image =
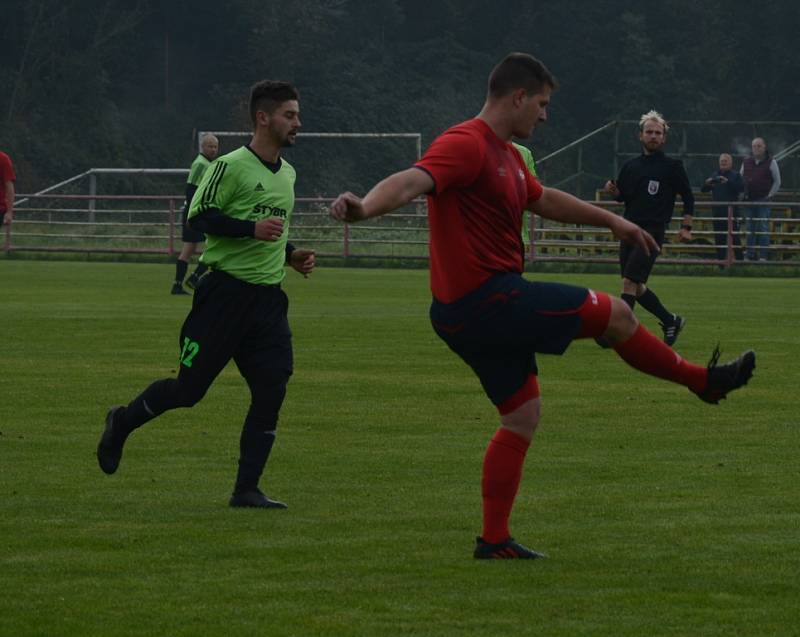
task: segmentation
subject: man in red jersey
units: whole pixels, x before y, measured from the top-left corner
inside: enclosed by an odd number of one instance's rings
[[[0,151],[0,225],[7,225],[11,224],[13,219],[16,177],[11,159],[6,153]]]
[[[377,184],[363,199],[345,191],[331,205],[331,215],[340,221],[356,222],[390,212],[422,194],[428,194],[432,302],[430,314],[435,332],[473,369],[500,416],[500,425],[486,450],[482,471],[483,532],[476,542],[475,559],[531,559],[543,556],[511,538],[509,519],[522,474],[525,455],[541,415],[535,353],[562,354],[574,339],[605,336],[622,359],[642,372],[686,386],[706,402],[716,404],[731,391],[747,383],[755,366],[755,354],[750,350],[728,365],[717,365],[718,350],[707,368],[688,362],[639,324],[629,306],[621,299],[576,286],[526,281],[523,277],[522,215],[525,208],[554,221],[609,227],[615,236],[648,252],[659,248],[651,235],[626,219],[555,189],[542,187],[526,168],[519,152],[510,144],[511,137],[526,138],[544,120],[556,80],[539,60],[524,53],[511,53],[490,74],[486,101],[478,116],[442,133],[413,167],[394,174]]]

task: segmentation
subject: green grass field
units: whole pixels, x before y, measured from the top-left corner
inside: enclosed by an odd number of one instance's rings
[[[543,418],[530,452],[511,527],[519,540],[551,556],[536,562],[477,562],[470,556],[480,528],[480,464],[498,417],[470,373],[429,328],[427,272],[419,270],[325,269],[324,265],[307,281],[290,271],[286,281],[297,361],[264,485],[269,494],[290,503],[287,511],[230,510],[227,505],[249,393],[233,365],[226,369],[198,407],[170,412],[131,436],[118,474],[102,475],[93,455],[106,411],[176,369],[178,331],[191,299],[168,295],[173,268],[167,265],[1,261],[0,348],[0,636],[38,635],[505,636],[800,635],[800,475],[797,385],[800,350],[800,285],[797,280],[653,276],[652,285],[667,305],[689,317],[677,350],[702,363],[720,340],[725,361],[750,346],[758,351],[758,367],[752,383],[716,407],[702,403],[682,387],[644,377],[592,342],[575,343],[563,358],[540,357]],[[616,293],[615,275],[542,275]]]

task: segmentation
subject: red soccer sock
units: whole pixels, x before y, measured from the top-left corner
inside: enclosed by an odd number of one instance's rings
[[[501,427],[495,433],[487,448],[484,458],[482,476],[483,520],[483,541],[494,544],[506,540],[510,535],[508,522],[522,475],[522,469],[530,442],[512,431]]]
[[[640,324],[631,338],[622,343],[618,343],[614,348],[621,358],[634,368],[647,374],[683,385],[696,392],[702,391],[706,387],[707,377],[707,368],[686,361],[671,348],[647,330]]]

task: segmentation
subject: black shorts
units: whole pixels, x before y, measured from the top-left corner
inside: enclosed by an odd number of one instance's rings
[[[431,322],[438,336],[473,369],[491,401],[496,405],[504,403],[526,384],[529,374],[538,374],[535,353],[563,354],[581,329],[580,309],[590,292],[587,288],[554,283],[530,282],[517,273],[503,273],[495,276],[477,289],[453,303],[445,304],[434,299],[430,309]]]
[[[646,283],[658,256],[658,252],[651,252],[648,256],[641,248],[621,241],[619,251],[620,268],[622,277],[637,283]],[[665,236],[665,224],[643,225],[641,227],[652,235],[660,248],[663,244]]]
[[[232,358],[244,377],[268,374],[288,378],[293,372],[293,356],[290,330],[287,317],[288,299],[280,287],[250,284],[220,271],[213,271],[202,278],[194,293],[192,308],[184,323],[179,337],[181,377],[198,386],[208,387]]]
[[[194,230],[187,224],[188,211],[184,208],[181,216],[182,232],[182,241],[186,243],[196,243],[205,242],[206,238],[204,233]]]

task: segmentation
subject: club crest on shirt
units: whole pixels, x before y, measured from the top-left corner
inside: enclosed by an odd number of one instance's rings
[[[500,165],[497,169],[497,172],[498,176],[503,177],[505,177],[507,173],[505,167],[501,166]]]
[[[522,169],[518,169],[518,175],[520,179],[524,181],[525,177],[524,173]]]
[[[660,182],[654,180],[650,180],[648,184],[648,193],[651,195],[655,195],[657,194],[659,190]]]

